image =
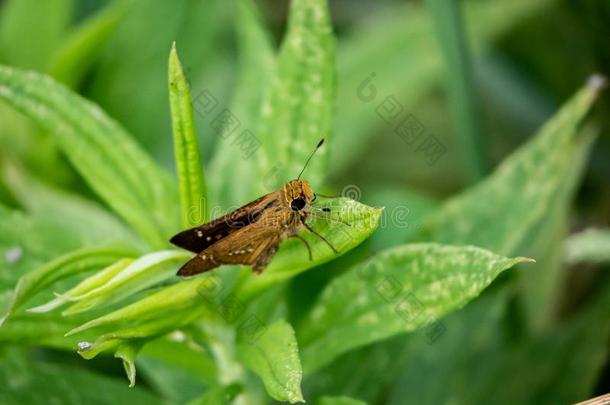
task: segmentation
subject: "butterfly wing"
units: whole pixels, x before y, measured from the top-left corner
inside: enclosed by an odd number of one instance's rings
[[[195,253],[201,252],[215,243],[233,233],[257,221],[265,210],[273,207],[279,204],[278,192],[273,192],[259,198],[223,216],[201,225],[181,232],[171,238],[170,242],[175,245]]]
[[[264,215],[265,217],[250,225],[234,232],[210,246],[189,261],[178,271],[177,275],[186,277],[209,271],[223,264],[233,264],[252,265],[254,271],[258,273],[262,272],[288,234],[277,229],[289,229],[284,225],[289,225],[293,219],[291,213],[283,213],[278,211],[274,213]]]

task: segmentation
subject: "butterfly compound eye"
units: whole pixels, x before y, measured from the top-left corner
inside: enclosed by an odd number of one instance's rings
[[[304,199],[301,197],[300,197],[292,200],[290,204],[292,210],[295,211],[299,211],[303,209],[305,207],[306,203],[305,199]]]

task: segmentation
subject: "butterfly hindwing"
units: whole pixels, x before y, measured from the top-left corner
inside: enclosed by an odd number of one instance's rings
[[[190,276],[211,270],[223,264],[231,264],[252,265],[254,271],[260,273],[266,266],[276,252],[281,242],[287,236],[272,227],[267,226],[267,221],[274,221],[280,226],[292,220],[292,216],[270,212],[254,224],[249,225],[234,232],[205,249],[183,266],[177,273],[181,276]]]

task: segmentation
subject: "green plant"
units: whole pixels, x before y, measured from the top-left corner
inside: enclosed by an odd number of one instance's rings
[[[18,245],[25,260],[16,260],[14,271],[1,273],[0,306],[8,307],[0,326],[0,343],[27,343],[78,351],[87,360],[107,351],[122,360],[131,386],[135,385],[136,357],[148,378],[173,402],[220,403],[241,396],[252,403],[263,403],[269,398],[293,403],[303,401],[302,378],[314,379],[327,367],[376,343],[380,348],[407,333],[421,328],[434,335],[434,326],[445,327],[465,341],[468,333],[441,319],[476,298],[502,271],[518,265],[524,284],[516,290],[525,298],[531,320],[544,319],[553,294],[536,281],[535,264],[520,265],[531,260],[516,255],[533,255],[554,247],[536,244],[547,235],[545,228],[560,226],[595,132],[580,126],[601,88],[600,79],[593,79],[554,116],[540,132],[483,181],[429,211],[421,230],[399,235],[400,243],[363,259],[353,250],[375,232],[383,211],[343,197],[326,201],[340,222],[314,221],[314,226],[349,260],[300,317],[290,317],[287,287],[298,275],[344,265],[320,240],[309,238],[315,258],[309,262],[306,249],[297,241],[287,241],[261,277],[228,265],[210,274],[184,281],[175,277],[176,268],[191,255],[171,248],[166,240],[179,229],[209,219],[212,207],[244,202],[270,190],[269,176],[277,164],[283,173],[296,174],[321,134],[331,134],[335,100],[334,43],[326,1],[296,0],[292,3],[288,31],[276,56],[254,6],[249,0],[238,3],[242,68],[232,110],[256,135],[261,147],[246,159],[238,133],[223,132],[210,168],[203,174],[195,127],[191,91],[174,47],[169,53],[169,88],[177,178],[172,178],[141,149],[126,130],[95,105],[43,75],[5,66],[0,66],[0,97],[44,128],[105,206],[45,186],[10,165],[5,171],[6,183],[30,215],[0,206],[1,247],[6,251]],[[328,164],[327,153],[320,154],[305,174],[317,190],[322,187]],[[361,403],[353,399],[326,396],[344,391],[310,392],[322,404]],[[504,307],[508,294],[502,293],[466,310],[484,312],[479,306]],[[127,394],[112,386],[107,395],[130,395],[134,401],[152,401],[148,392],[135,390]],[[546,342],[546,336],[530,346],[516,348],[517,364]],[[27,361],[10,352],[11,368],[27,367]],[[52,379],[66,370],[43,369],[37,377]],[[564,331],[568,343],[579,339],[578,327]],[[93,386],[87,373],[75,373],[74,379]],[[607,327],[592,339],[600,345],[600,339]],[[358,372],[375,373],[374,365]],[[177,376],[168,365],[184,371]]]

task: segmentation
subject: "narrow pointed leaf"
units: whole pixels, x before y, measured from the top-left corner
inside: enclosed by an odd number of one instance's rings
[[[207,190],[204,179],[203,171],[193,117],[192,98],[189,84],[183,71],[174,42],[170,52],[169,61],[169,93],[172,121],[175,158],[178,177],[182,212],[181,214],[183,227],[190,228],[202,222],[206,222],[208,218],[207,211]]]
[[[128,259],[122,259],[115,262],[87,278],[73,288],[66,292],[58,295],[56,298],[44,304],[28,309],[28,312],[41,313],[48,312],[61,306],[68,302],[72,301],[85,294],[102,286],[132,263],[135,260],[130,258]]]
[[[122,339],[151,336],[168,332],[190,323],[207,311],[206,304],[206,298],[203,294],[210,282],[208,277],[202,277],[182,282],[162,289],[144,298],[129,305],[90,321],[70,331],[66,335],[72,335],[93,328],[98,328],[105,331],[110,331],[103,340]]]
[[[133,250],[117,247],[103,247],[101,248],[91,248],[79,250],[59,257],[35,270],[28,273],[19,280],[12,297],[8,310],[0,320],[0,326],[15,311],[22,307],[24,303],[38,292],[60,280],[77,274],[96,269],[102,268],[120,259],[134,255]]]
[[[169,279],[175,278],[175,274],[180,265],[192,256],[186,252],[171,250],[173,251],[161,251],[142,256],[128,264],[125,268],[114,274],[115,269],[109,269],[110,277],[103,284],[85,291],[85,287],[80,288],[80,293],[73,291],[67,295],[74,304],[65,310],[64,315],[73,314],[86,311],[116,302]],[[87,283],[89,279],[85,279],[81,284]],[[91,277],[97,278],[99,273]],[[74,288],[79,289],[80,285]]]

